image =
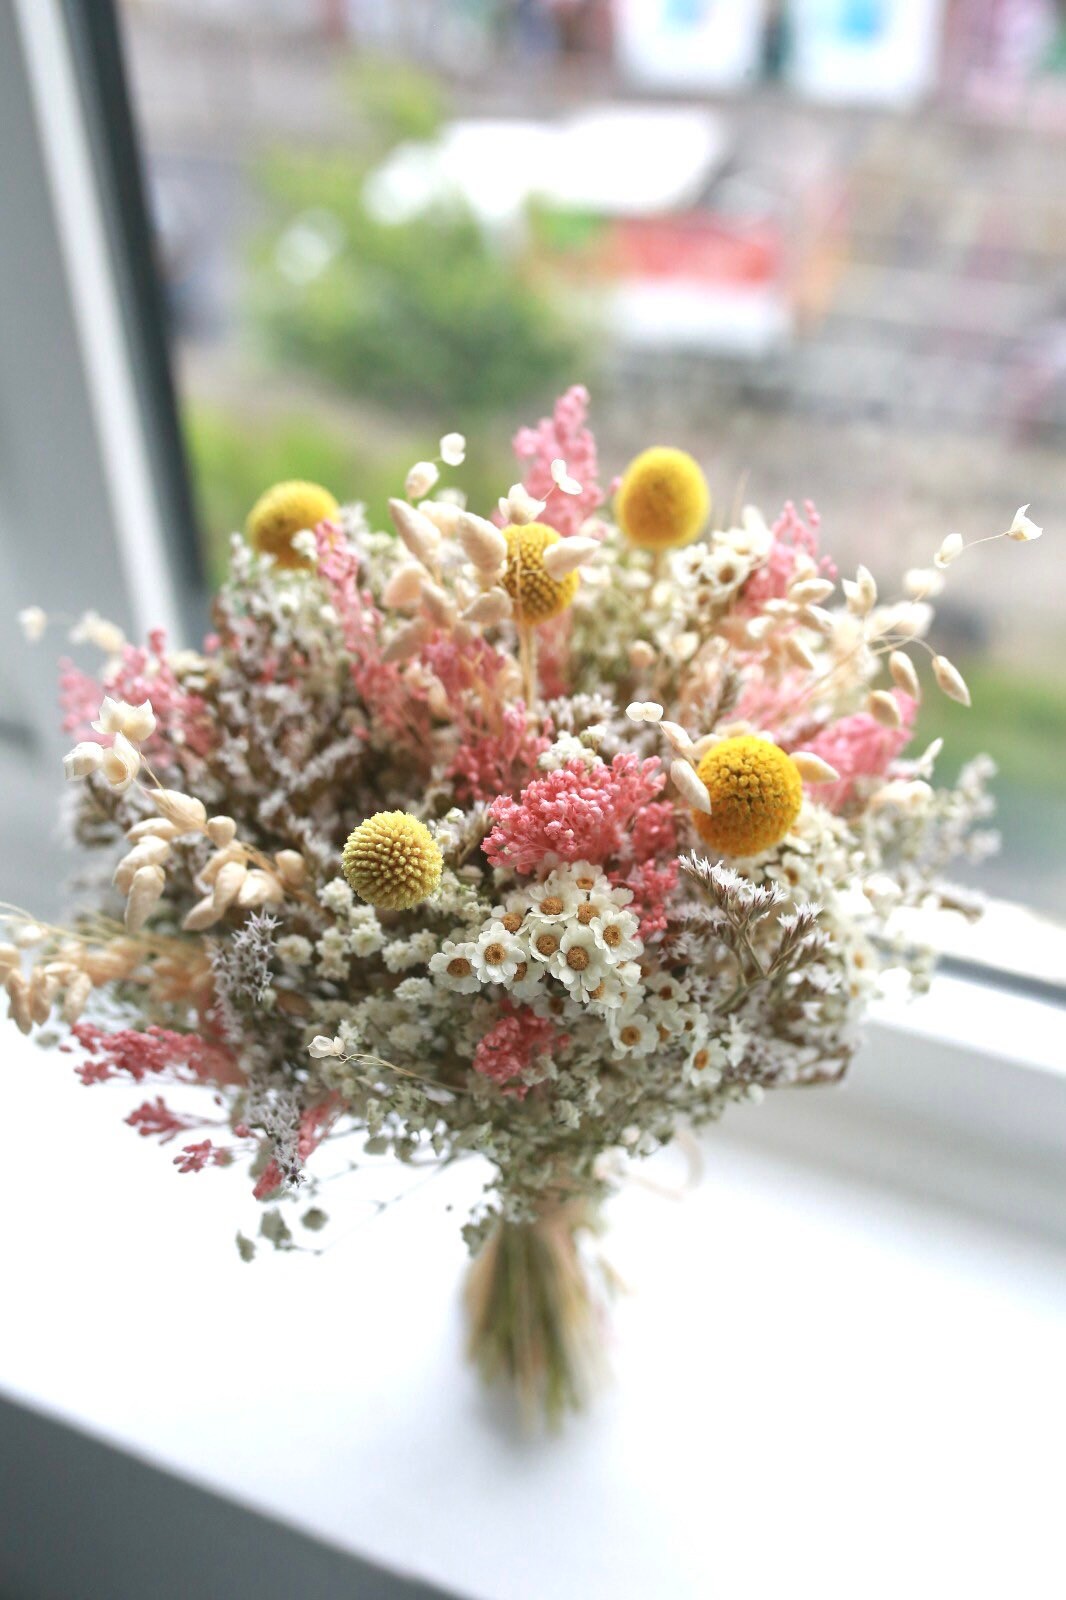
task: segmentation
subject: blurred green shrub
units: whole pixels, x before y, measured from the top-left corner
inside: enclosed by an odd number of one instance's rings
[[[430,78],[382,67],[362,70],[355,80],[355,127],[362,133],[361,153],[279,152],[263,163],[259,175],[271,222],[254,248],[248,305],[254,330],[274,360],[323,377],[340,390],[390,408],[432,416],[440,428],[467,428],[479,414],[514,409],[527,399],[541,403],[572,380],[580,363],[575,335],[535,275],[531,255],[490,238],[458,197],[448,197],[409,221],[383,222],[363,202],[364,179],[389,149],[405,138],[429,139],[441,123],[440,91]]]

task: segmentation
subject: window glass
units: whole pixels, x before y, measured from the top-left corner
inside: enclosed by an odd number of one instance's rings
[[[513,479],[509,435],[577,377],[588,381],[603,460],[617,466],[651,438],[687,446],[705,463],[721,509],[751,498],[773,516],[789,496],[817,504],[828,544],[846,568],[863,559],[887,588],[956,530],[968,540],[1001,532],[1023,501],[1057,537],[1018,552],[979,551],[952,570],[935,637],[972,683],[973,709],[932,699],[919,732],[945,734],[944,777],[981,748],[996,753],[1003,855],[979,870],[985,888],[1055,912],[1066,903],[1066,570],[1060,554],[1066,495],[1066,193],[1061,182],[1066,106],[1066,35],[1054,0],[794,0],[462,0],[125,0],[125,39],[158,228],[187,442],[211,571],[221,571],[226,539],[262,488],[282,476],[310,477],[367,502],[376,517],[408,466],[453,427],[472,438],[468,487],[486,501]]]

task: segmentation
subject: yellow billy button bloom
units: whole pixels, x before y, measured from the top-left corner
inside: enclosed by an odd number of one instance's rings
[[[342,854],[343,872],[352,889],[368,903],[388,910],[405,910],[419,904],[435,891],[440,881],[443,859],[439,848],[425,824],[404,811],[379,812],[360,824],[349,836]]]
[[[512,525],[502,529],[507,545],[507,559],[501,582],[513,603],[515,620],[521,625],[537,625],[557,616],[572,604],[579,586],[579,576],[575,570],[558,579],[552,577],[545,564],[545,551],[560,542],[559,532],[544,524],[533,522],[523,525]]]
[[[710,514],[711,498],[704,475],[696,461],[683,450],[667,447],[653,447],[642,452],[627,466],[616,495],[615,512],[621,529],[632,545],[654,551],[679,547],[690,543],[702,530]]]
[[[802,780],[794,761],[774,743],[752,736],[740,736],[726,739],[705,752],[696,771],[706,787],[711,803],[710,814],[694,810],[692,814],[700,838],[719,854],[735,857],[751,857],[773,847],[786,836],[801,810]]]
[[[310,563],[292,547],[292,537],[306,528],[313,530],[321,521],[335,517],[339,509],[338,502],[328,490],[314,483],[294,480],[280,483],[267,490],[253,506],[246,523],[246,538],[259,553],[274,556],[278,566],[287,569],[307,568]]]

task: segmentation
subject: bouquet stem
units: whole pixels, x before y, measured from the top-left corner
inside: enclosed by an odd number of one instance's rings
[[[502,1377],[512,1384],[527,1421],[542,1415],[556,1423],[566,1411],[581,1409],[602,1369],[600,1294],[580,1249],[579,1233],[595,1225],[590,1201],[573,1198],[549,1204],[533,1222],[498,1222],[471,1266],[465,1293],[469,1323],[469,1353],[489,1383]]]

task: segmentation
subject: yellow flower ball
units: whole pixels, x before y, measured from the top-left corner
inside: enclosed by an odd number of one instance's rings
[[[712,808],[709,814],[693,810],[694,823],[701,839],[719,854],[735,857],[751,857],[775,846],[786,836],[798,816],[802,801],[802,780],[794,761],[777,745],[751,735],[728,738],[705,752],[696,771],[708,790]]]
[[[342,854],[342,865],[345,877],[355,893],[370,904],[389,910],[405,910],[419,904],[435,891],[440,881],[443,863],[441,851],[425,824],[404,811],[379,812],[360,824],[349,836]]]
[[[291,542],[294,535],[305,529],[314,529],[321,521],[334,518],[339,510],[338,502],[328,490],[314,483],[295,480],[277,484],[265,492],[253,506],[246,523],[246,538],[259,553],[273,556],[278,566],[287,569],[306,568],[311,564],[294,549]]]
[[[513,602],[516,622],[527,624],[540,624],[559,614],[572,604],[580,584],[576,570],[557,580],[551,576],[544,564],[544,551],[560,541],[559,532],[544,524],[533,522],[525,525],[511,525],[502,530],[507,543],[508,555],[501,583]]]
[[[667,447],[652,447],[639,454],[626,469],[616,495],[615,510],[620,527],[630,543],[642,549],[659,550],[680,547],[692,541],[705,526],[711,510],[711,497],[704,475],[696,461],[683,450]]]

